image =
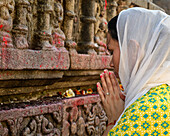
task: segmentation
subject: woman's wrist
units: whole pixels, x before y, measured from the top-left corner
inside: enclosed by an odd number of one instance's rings
[[[105,127],[114,126],[116,124],[116,120],[112,121],[114,122],[108,122],[107,126]]]

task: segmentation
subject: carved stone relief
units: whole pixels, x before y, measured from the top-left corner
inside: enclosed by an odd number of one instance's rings
[[[90,136],[88,135],[95,136],[101,136],[106,128],[106,124],[107,120],[106,114],[103,109],[99,101],[98,103],[92,104],[85,104],[87,105],[69,107],[65,108],[64,111],[62,135],[65,136],[73,135],[82,136]]]
[[[117,5],[118,0],[108,0],[107,5],[107,20],[110,21],[113,17],[117,15],[117,11],[118,3]]]
[[[65,35],[63,31],[61,30],[59,25],[63,20],[63,8],[61,4],[58,0],[55,0],[54,5],[54,9],[52,13],[53,17],[52,22],[53,26],[52,33],[52,45],[56,47],[64,47]]]
[[[0,136],[8,136],[8,129],[6,127],[2,127],[4,126],[0,123]]]
[[[98,0],[100,1],[96,2],[96,20],[97,20],[95,24],[95,37],[94,37],[96,48],[97,46],[97,50],[96,50],[99,54],[100,55],[109,55],[109,52],[107,51],[106,42],[107,25],[107,20],[105,19],[106,13],[105,5],[103,1],[102,0]]]
[[[13,47],[12,41],[11,32],[13,26],[13,22],[12,15],[14,11],[14,8],[15,4],[14,0],[3,0],[3,1],[1,0],[0,3],[0,47],[10,48]]]
[[[38,135],[43,136],[47,135],[54,136],[60,136],[60,131],[57,127],[56,129],[53,124],[43,115],[38,115],[40,116],[36,116],[33,118],[31,120],[27,127],[26,127],[22,133],[23,136],[31,136]]]

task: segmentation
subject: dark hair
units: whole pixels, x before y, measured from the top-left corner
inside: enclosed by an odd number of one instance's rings
[[[117,28],[116,29],[117,23],[118,15],[114,17],[108,22],[108,31],[113,39],[117,40],[118,42]]]

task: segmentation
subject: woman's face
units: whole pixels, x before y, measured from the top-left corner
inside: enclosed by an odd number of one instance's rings
[[[110,34],[111,33],[107,33],[107,46],[108,50],[112,52],[112,59],[110,63],[110,66],[113,67],[114,67],[114,70],[117,77],[119,72],[119,68],[120,54],[120,50],[118,41],[112,38]]]

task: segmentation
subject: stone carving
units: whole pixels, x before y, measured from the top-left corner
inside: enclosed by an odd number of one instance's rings
[[[4,127],[3,126],[0,122],[0,136],[8,136],[8,129]]]
[[[10,131],[12,136],[16,136],[20,134],[21,124],[23,121],[23,117],[21,117],[17,119],[11,119],[7,120],[7,122],[10,127]]]
[[[107,5],[107,20],[110,21],[113,17],[117,15],[117,11],[118,3],[117,5],[118,0],[108,0]]]
[[[77,53],[75,49],[77,44],[73,41],[72,41],[73,25],[73,19],[75,18],[74,22],[76,20],[74,11],[75,1],[76,0],[68,0],[67,2],[66,0],[65,7],[65,14],[64,27],[64,31],[66,35],[66,47],[69,48],[71,54],[72,53]]]
[[[100,103],[101,102],[97,102],[99,103],[82,105],[72,107],[68,107],[64,109],[64,113],[62,135],[65,136],[73,135],[82,136],[86,136],[90,135],[101,136],[106,128],[106,123],[107,119],[106,114],[103,109]]]
[[[131,2],[130,0],[120,0],[117,2],[119,6],[118,7],[118,14],[123,10],[128,9]]]
[[[69,136],[70,134],[70,123],[68,122],[69,114],[68,112],[64,111],[63,118],[63,122],[62,135],[65,136]]]
[[[106,45],[106,40],[107,24],[107,20],[105,18],[106,9],[104,8],[105,6],[103,2],[104,1],[99,1],[99,4],[97,4],[96,9],[96,18],[97,20],[95,24],[95,35],[94,39],[96,43],[95,43],[98,48],[99,55],[109,55],[109,51],[108,53]]]
[[[84,106],[86,109],[87,119],[88,121],[86,125],[87,125],[87,129],[88,135],[102,135],[104,131],[106,128],[106,123],[107,119],[106,114],[103,109],[100,103],[98,101],[97,105],[93,106],[91,105],[93,104],[85,105]]]
[[[42,115],[38,115],[40,116],[34,116],[36,117],[32,119],[28,126],[24,129],[23,134],[23,136],[28,136],[41,135],[39,136],[49,135],[53,136],[54,135],[60,136],[60,130],[54,127],[54,126],[47,118]]]
[[[38,13],[38,17],[37,30],[38,30],[37,34],[37,38],[39,39],[37,47],[35,47],[35,49],[52,50],[52,46],[49,41],[50,41],[51,37],[50,22],[51,18],[50,15],[51,15],[53,10],[52,5],[52,1],[54,0],[37,0],[38,2],[38,10],[37,8]]]
[[[30,4],[28,0],[16,0],[16,16],[14,22],[14,26],[13,30],[14,36],[13,35],[14,43],[15,47],[21,49],[29,48],[28,47],[27,36],[28,32],[27,19],[28,7]]]
[[[53,112],[53,117],[57,123],[60,123],[62,120],[62,111],[60,110],[56,111],[58,112]]]
[[[77,121],[77,127],[78,125],[77,130],[77,134],[78,136],[82,136],[85,132],[85,129],[86,125],[85,121],[82,116],[81,114],[81,110],[79,110],[79,117]]]
[[[59,23],[61,23],[63,20],[63,8],[61,4],[58,0],[55,0],[54,4],[53,17],[52,23],[53,23],[52,38],[52,45],[54,45],[56,47],[64,47],[64,45],[65,35],[61,29],[60,30]]]
[[[3,0],[3,1],[1,0],[0,3],[0,47],[10,48],[13,47],[12,41],[11,32],[13,25],[13,21],[12,16],[14,9],[15,4],[14,0]]]

